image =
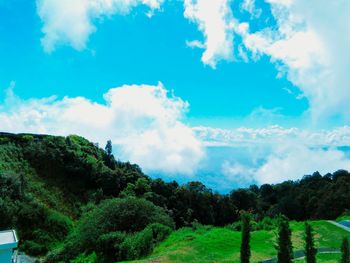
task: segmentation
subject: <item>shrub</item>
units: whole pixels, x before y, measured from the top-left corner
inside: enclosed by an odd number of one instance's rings
[[[124,241],[125,240],[127,235],[125,233],[116,231],[118,232],[111,232],[100,236],[97,242],[96,250],[98,251],[100,259],[101,257],[103,261],[111,260],[116,261],[120,258],[122,253],[121,250],[121,245]]]
[[[167,226],[157,223],[155,223],[150,225],[146,228],[151,228],[153,233],[153,240],[157,243],[162,241],[171,233],[172,229]]]
[[[114,198],[102,201],[100,204],[85,213],[80,220],[73,234],[68,238],[64,251],[65,258],[68,259],[82,252],[90,253],[95,250],[98,255],[105,255],[109,260],[120,257],[124,259],[135,258],[141,255],[147,254],[153,247],[153,243],[157,242],[161,240],[170,233],[174,225],[172,220],[162,208],[158,207],[146,200],[131,197],[123,199]]]
[[[156,223],[149,225],[143,230],[135,234],[130,235],[126,237],[123,243],[121,244],[120,249],[121,249],[120,260],[132,260],[146,255],[150,253],[153,249],[156,244],[164,240],[171,232],[171,228],[168,227],[161,224]]]
[[[129,260],[136,259],[151,252],[153,248],[153,236],[152,229],[148,227],[144,229],[144,230],[132,235],[129,235],[122,244],[121,247],[122,252],[121,257],[121,259]]]
[[[235,222],[227,226],[227,228],[228,228],[234,231],[241,231],[242,227],[242,225],[240,221],[236,221],[238,222]]]
[[[34,241],[28,240],[23,243],[22,248],[25,251],[29,254],[34,256],[38,256],[47,253],[48,250],[47,249],[45,246]]]
[[[2,199],[0,196],[0,219],[1,217],[0,224],[0,230],[8,229],[13,227],[14,220],[13,219],[16,211],[16,207],[14,203],[12,202],[7,198],[6,197]]]
[[[47,217],[45,221],[45,228],[47,228],[49,232],[53,234],[53,236],[57,239],[64,239],[67,234],[72,230],[73,226],[72,220],[68,218],[68,217],[53,210],[51,210]]]
[[[266,231],[272,230],[277,228],[278,224],[278,218],[272,218],[268,216],[266,216],[260,221],[256,222],[256,224],[252,224],[254,225],[252,227],[254,231],[261,230],[268,230]]]

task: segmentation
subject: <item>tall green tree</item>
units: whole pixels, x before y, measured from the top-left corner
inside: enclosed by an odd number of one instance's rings
[[[108,140],[106,146],[105,145],[105,150],[108,156],[110,157],[112,154],[112,144],[111,140]]]
[[[314,239],[314,233],[313,229],[309,223],[307,221],[305,224],[305,246],[306,262],[309,263],[316,263],[316,259],[317,249],[315,248]]]
[[[289,225],[288,219],[286,217],[282,216],[281,216],[279,221],[278,234],[277,251],[278,249],[278,263],[291,263],[293,258],[293,254],[291,238],[291,231]]]
[[[350,256],[349,247],[349,243],[348,239],[344,237],[342,241],[341,250],[342,255],[341,257],[341,261],[339,262],[344,263],[350,263]]]
[[[240,255],[241,263],[249,263],[251,254],[250,247],[250,236],[251,226],[250,221],[251,215],[248,213],[242,213],[241,217],[242,223],[242,237]]]

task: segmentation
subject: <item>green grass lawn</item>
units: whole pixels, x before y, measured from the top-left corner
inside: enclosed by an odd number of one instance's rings
[[[169,237],[155,248],[151,256],[136,262],[194,262],[198,263],[205,262],[239,262],[239,256],[241,233],[227,228],[208,227],[204,226],[196,230],[189,228],[183,228],[173,232]],[[315,236],[317,247],[328,247],[339,248],[340,246],[342,237],[346,236],[350,239],[350,233],[335,226],[325,221],[310,222],[315,231]],[[251,243],[252,254],[251,261],[255,262],[276,256],[276,251],[274,247],[276,236],[276,231],[257,231],[252,232]],[[294,249],[299,250],[303,248],[304,223],[300,222],[291,222],[290,224],[292,231],[292,240]],[[338,262],[339,254],[324,254],[318,256],[318,262]],[[302,259],[296,262],[304,262]]]
[[[345,215],[338,217],[336,221],[338,222],[341,221],[346,220],[350,221],[350,215]]]

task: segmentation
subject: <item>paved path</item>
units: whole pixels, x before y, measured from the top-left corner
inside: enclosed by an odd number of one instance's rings
[[[346,231],[350,232],[350,227],[347,227],[347,226],[349,223],[349,221],[345,220],[338,223],[339,222],[328,220],[328,222],[345,230]]]

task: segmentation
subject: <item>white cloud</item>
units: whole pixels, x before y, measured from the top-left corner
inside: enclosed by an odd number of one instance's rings
[[[251,16],[255,18],[259,18],[261,16],[262,12],[262,10],[258,8],[256,8],[255,0],[243,0],[243,2],[241,4],[241,8],[242,10],[247,12],[250,13]]]
[[[340,169],[350,170],[350,159],[345,156],[345,153],[339,150],[335,149],[310,148],[303,145],[291,145],[287,146],[278,147],[267,159],[265,163],[255,171],[254,177],[260,184],[267,183],[278,183],[287,180],[295,180],[300,179],[304,175],[311,174],[317,170],[322,174],[325,174],[329,172],[333,172]]]
[[[197,40],[192,40],[194,41],[186,41],[186,45],[191,48],[196,48],[205,49],[205,44],[204,44],[201,42]]]
[[[348,73],[350,66],[350,54],[348,50],[350,43],[350,15],[350,2],[342,0],[338,1],[314,0],[307,1],[301,0],[265,0],[271,6],[271,14],[265,10],[265,15],[261,9],[257,8],[254,0],[241,0],[241,10],[251,13],[250,21],[240,21],[239,14],[234,16],[230,6],[230,0],[207,1],[203,0],[185,0],[185,17],[197,24],[199,30],[203,33],[205,49],[202,58],[203,63],[215,67],[219,60],[232,60],[236,51],[242,59],[247,62],[247,49],[254,61],[265,55],[269,57],[276,66],[279,72],[278,77],[285,75],[302,92],[297,96],[307,98],[310,106],[308,112],[313,120],[314,124],[332,117],[342,117],[347,122],[350,118],[350,112],[348,105],[350,98],[350,92],[349,88],[350,78]],[[235,34],[241,35],[244,47],[240,44],[235,52],[233,41]]]
[[[203,0],[184,0],[185,10],[184,17],[197,24],[199,30],[203,33],[205,40],[204,42],[205,48],[202,58],[203,63],[215,68],[219,60],[231,60],[233,57],[233,46],[234,22],[232,13],[229,5],[230,1],[228,0],[217,0],[213,1]]]
[[[337,1],[313,0],[309,1],[295,0],[270,0],[266,2],[271,5],[272,14],[278,23],[255,32],[249,32],[249,23],[241,23],[237,32],[243,36],[244,43],[254,56],[268,55],[282,73],[286,73],[289,80],[301,90],[310,103],[310,112],[315,122],[339,115],[348,120],[350,115],[347,105],[350,98],[349,86],[350,80],[348,72],[350,65],[350,56],[348,49],[350,42],[350,30],[348,26],[350,19],[348,15],[350,8],[350,3],[345,1]]]
[[[0,108],[0,120],[2,131],[15,132],[21,132],[44,133],[60,135],[77,134],[84,136],[93,141],[98,142],[104,145],[107,139],[112,139],[113,143],[117,145],[122,158],[137,163],[148,172],[178,173],[192,175],[205,154],[202,144],[194,135],[193,131],[181,121],[188,108],[188,103],[174,96],[169,96],[165,88],[160,84],[156,86],[142,85],[128,85],[111,89],[104,95],[105,103],[96,103],[82,97],[58,99],[54,97],[41,99],[22,100],[10,92],[4,104]]]
[[[221,168],[222,176],[229,182],[238,185],[248,185],[254,183],[262,184],[267,183],[278,183],[287,180],[295,180],[299,179],[304,175],[318,171],[323,174],[341,169],[350,170],[350,158],[338,147],[350,145],[350,126],[339,127],[332,130],[311,131],[294,128],[283,128],[279,126],[271,126],[257,129],[243,127],[229,130],[204,127],[196,127],[194,130],[199,138],[203,140],[207,146],[222,146],[235,148],[242,155],[249,156],[240,161],[236,156],[236,161],[223,158]]]
[[[287,143],[285,144],[275,145],[271,152],[267,153],[267,157],[263,161],[263,163],[254,167],[239,163],[230,163],[225,161],[222,166],[222,172],[226,179],[231,182],[234,182],[240,185],[247,185],[254,183],[263,184],[267,183],[271,184],[280,183],[286,180],[298,180],[302,178],[302,176],[311,174],[318,170],[322,174],[331,173],[340,169],[350,170],[350,160],[343,151],[333,148],[328,149],[320,148],[312,148],[302,144],[291,144]]]
[[[256,170],[254,168],[238,163],[237,162],[232,164],[228,161],[224,161],[221,168],[221,171],[225,178],[227,180],[231,183],[233,183],[243,186],[241,185],[246,185],[247,181],[249,183],[248,184],[254,180]]]
[[[37,0],[37,11],[43,23],[42,31],[45,35],[42,39],[42,44],[46,52],[51,52],[60,44],[67,44],[78,50],[85,49],[89,36],[97,30],[94,24],[95,20],[111,16],[115,14],[119,14],[124,15],[130,13],[133,8],[139,5],[145,5],[149,7],[151,11],[147,15],[151,14],[153,10],[158,9],[164,0],[73,0]]]
[[[329,130],[316,130],[318,131],[296,128],[285,128],[275,125],[259,128],[255,128],[241,127],[233,129],[224,129],[200,126],[192,128],[198,137],[209,146],[212,145],[240,146],[245,145],[273,145],[293,141],[293,143],[306,145],[312,147],[329,147],[327,146],[336,147],[350,145],[350,126],[339,127]]]

